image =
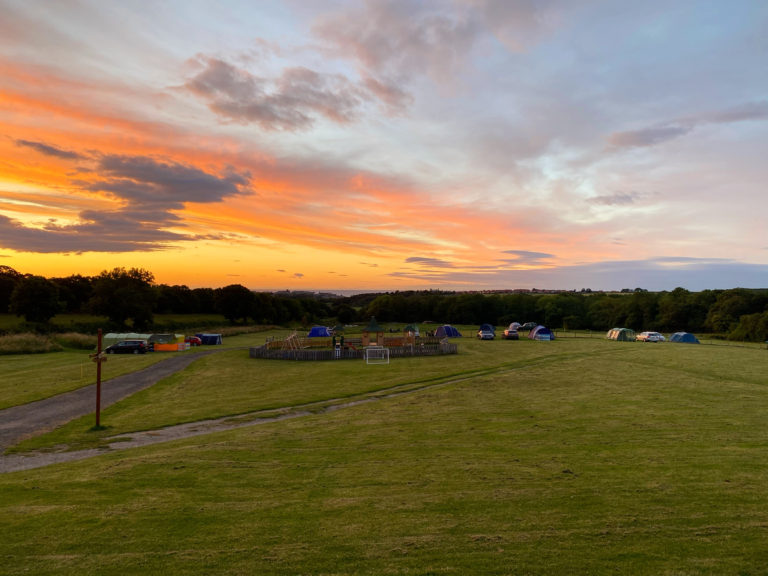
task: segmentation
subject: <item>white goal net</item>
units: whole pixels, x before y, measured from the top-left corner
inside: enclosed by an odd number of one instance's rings
[[[373,347],[367,347],[365,350],[365,356],[366,364],[389,364],[389,350],[390,349],[378,346]]]

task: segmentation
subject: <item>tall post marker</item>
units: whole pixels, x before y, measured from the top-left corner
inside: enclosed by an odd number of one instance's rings
[[[102,329],[98,329],[97,351],[96,354],[91,354],[90,357],[96,364],[97,368],[96,387],[96,400],[95,425],[93,429],[96,430],[101,429],[100,418],[101,388],[101,363],[107,361],[107,356],[102,350]]]

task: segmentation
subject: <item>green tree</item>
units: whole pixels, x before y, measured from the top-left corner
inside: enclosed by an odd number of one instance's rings
[[[93,291],[92,282],[92,278],[79,275],[72,275],[64,278],[52,278],[51,281],[55,283],[59,289],[59,297],[63,306],[63,311],[74,313],[83,312],[87,306]]]
[[[589,297],[588,312],[589,319],[588,326],[594,330],[607,330],[614,327],[621,327],[627,316],[626,311],[627,297],[623,295],[610,295],[594,295]]]
[[[735,328],[729,335],[729,339],[744,341],[761,342],[768,341],[768,311],[764,311],[766,312],[743,315]]]
[[[43,323],[47,322],[60,311],[61,307],[59,300],[59,287],[54,283],[41,276],[28,275],[18,281],[10,297],[10,311],[18,316],[23,316],[29,322]]]
[[[210,314],[216,313],[215,292],[214,288],[197,288],[192,290],[192,294],[194,297],[197,304],[197,308],[194,312]]]
[[[730,290],[723,291],[718,294],[714,303],[709,307],[705,324],[707,329],[713,332],[727,332],[735,327],[739,322],[740,317],[754,311],[752,309],[753,294],[749,291],[744,289],[739,288]]]
[[[0,265],[0,313],[5,313],[9,311],[10,299],[17,283],[22,279],[23,275],[11,267],[4,265]]]
[[[354,308],[345,303],[337,303],[334,307],[334,313],[340,323],[347,324],[353,322],[356,316],[356,312]]]
[[[239,284],[233,284],[216,290],[216,305],[219,312],[232,323],[247,322],[247,319],[255,314],[254,310],[256,301],[254,293],[247,288]]]
[[[577,329],[582,327],[583,319],[586,315],[584,310],[585,306],[583,297],[573,293],[558,294],[541,296],[538,300],[537,305],[539,316],[544,318],[544,324],[552,328],[559,327]]]
[[[197,312],[199,306],[197,298],[195,294],[191,289],[184,285],[176,285],[170,286],[162,284],[155,287],[157,294],[157,299],[155,307],[155,311],[158,313],[188,314]]]
[[[636,331],[653,330],[656,328],[655,324],[658,311],[658,297],[656,294],[637,288],[634,292],[628,299],[626,306],[627,317],[626,318],[626,325]]]
[[[90,301],[90,308],[93,313],[107,316],[111,322],[121,327],[126,327],[129,319],[134,329],[147,329],[153,321],[153,310],[157,294],[153,286],[154,277],[152,273],[146,270],[135,268],[127,270],[123,268],[115,268],[110,271],[104,271],[98,276],[94,278],[93,287],[93,295]]]

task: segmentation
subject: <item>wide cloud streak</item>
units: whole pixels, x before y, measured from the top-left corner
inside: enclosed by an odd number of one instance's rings
[[[177,231],[186,228],[184,220],[176,213],[190,203],[219,203],[226,199],[248,193],[249,176],[228,169],[220,176],[182,163],[141,156],[109,155],[92,155],[70,152],[62,154],[58,147],[40,142],[25,141],[25,145],[43,154],[71,160],[87,160],[86,165],[96,164],[94,168],[86,167],[77,172],[78,178],[71,181],[70,186],[86,194],[108,195],[118,206],[111,209],[82,209],[78,215],[76,224],[62,225],[51,219],[39,226],[29,226],[4,215],[0,221],[0,247],[25,252],[49,253],[154,251],[168,249],[172,243],[196,240],[199,236]]]
[[[198,62],[204,68],[185,83],[186,89],[206,100],[211,110],[223,118],[242,123],[256,123],[266,130],[304,130],[313,126],[319,116],[336,123],[343,124],[355,121],[365,104],[378,99],[391,109],[401,105],[406,98],[395,88],[384,86],[369,77],[357,84],[340,74],[325,74],[303,67],[286,68],[279,77],[272,79],[258,77],[248,71],[216,58],[201,57]]]
[[[61,149],[51,145],[45,144],[41,142],[37,142],[26,140],[16,140],[16,145],[28,147],[41,153],[50,156],[61,159],[70,160],[82,159],[81,155],[75,152]]]
[[[608,139],[609,145],[615,148],[627,148],[653,146],[687,135],[697,128],[708,125],[727,124],[752,121],[763,121],[768,120],[768,101],[757,101],[743,104],[734,107],[690,117],[686,117],[669,123],[633,131],[617,132],[610,135]]]

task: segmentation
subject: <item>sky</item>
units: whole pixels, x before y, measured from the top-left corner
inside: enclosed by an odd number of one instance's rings
[[[571,290],[767,288],[768,277],[768,1],[619,0],[346,0],[262,2],[226,0],[0,0],[0,265],[47,277],[95,274],[118,267],[149,269],[158,283],[212,288],[237,283],[255,290],[322,290],[339,291],[559,289]]]

